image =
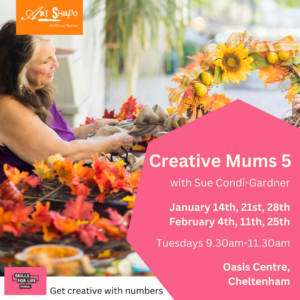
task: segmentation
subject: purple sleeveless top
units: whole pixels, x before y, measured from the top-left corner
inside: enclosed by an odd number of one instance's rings
[[[21,171],[29,172],[29,174],[33,174],[32,170],[33,166],[27,163],[14,154],[10,149],[5,146],[0,146],[0,184],[6,179],[7,179],[3,171],[3,165],[6,163],[11,166],[16,167]],[[57,108],[54,101],[49,111],[53,117],[52,120],[52,125],[50,126],[59,136],[62,140],[66,141],[70,141],[75,140],[75,137],[72,130],[68,125],[66,121],[61,114]]]

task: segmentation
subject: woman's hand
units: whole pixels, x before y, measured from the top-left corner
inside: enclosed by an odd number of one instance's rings
[[[125,153],[121,148],[122,147],[128,151],[129,151],[131,147],[137,143],[135,139],[131,136],[127,134],[123,133],[117,133],[107,138],[109,150],[110,153],[119,153],[119,155],[121,155]]]
[[[294,98],[292,105],[292,113],[293,115],[297,112],[298,108],[300,112],[300,94],[297,94]]]
[[[99,129],[100,128],[107,125],[115,125],[119,123],[119,121],[114,119],[102,119],[104,120],[99,120],[91,124],[78,127],[79,128],[72,128],[72,130],[76,139],[87,139],[89,135],[96,134]]]
[[[119,123],[119,121],[114,119],[101,119],[103,120],[99,120],[89,125],[93,126],[92,127],[93,132],[91,133],[93,134],[97,133],[98,129],[107,125],[115,125]]]

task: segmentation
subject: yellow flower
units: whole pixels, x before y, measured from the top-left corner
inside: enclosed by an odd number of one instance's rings
[[[223,72],[222,79],[227,83],[229,82],[229,78],[233,83],[239,83],[241,80],[246,81],[246,74],[251,75],[250,70],[252,69],[250,65],[253,61],[253,58],[248,56],[248,48],[244,48],[244,43],[238,44],[240,45],[233,49],[231,47],[227,47],[223,44],[220,43],[220,48],[216,50],[216,55],[218,59],[214,61],[214,64],[222,68]]]
[[[35,164],[32,165],[36,168],[32,171],[41,179],[53,179],[55,176],[54,171],[48,167],[48,164],[44,161],[40,161],[42,162],[35,161]]]

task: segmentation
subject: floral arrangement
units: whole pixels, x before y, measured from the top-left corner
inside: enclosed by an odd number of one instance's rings
[[[85,185],[96,185],[99,189],[99,195],[94,199],[99,202],[104,202],[105,195],[109,193],[116,193],[122,190],[129,192],[132,194],[136,194],[140,178],[141,172],[140,170],[130,173],[125,170],[124,166],[126,163],[121,160],[116,163],[109,161],[103,153],[105,160],[100,160],[98,156],[92,156],[93,160],[92,167],[84,166],[83,160],[74,164],[70,158],[63,159],[61,154],[51,156],[46,160],[39,162],[35,162],[33,171],[41,180],[48,181],[57,178],[62,185],[67,185],[71,190],[71,195],[78,195],[79,190],[75,187],[81,184],[85,188],[87,188],[86,193],[89,194],[90,190]],[[6,165],[4,170],[7,177],[9,172]]]
[[[85,201],[89,194],[91,184],[99,187],[99,196],[95,199],[102,203],[106,194],[113,193],[123,190],[130,192],[133,196],[128,196],[121,200],[129,203],[129,208],[133,207],[135,200],[135,196],[139,182],[141,170],[129,174],[125,169],[122,161],[115,163],[106,159],[101,161],[97,155],[93,157],[94,163],[92,168],[83,165],[83,161],[73,164],[70,158],[64,159],[59,155],[54,155],[44,161],[35,163],[33,172],[38,176],[32,175],[28,176],[28,172],[21,172],[16,168],[5,165],[4,171],[8,179],[0,185],[0,238],[4,232],[9,232],[18,237],[35,233],[42,233],[45,241],[49,243],[53,238],[60,239],[64,236],[69,235],[73,238],[77,238],[91,248],[95,240],[107,242],[109,237],[120,239],[126,236],[131,212],[130,210],[123,216],[119,215],[113,208],[106,209],[111,219],[101,218],[98,213],[93,211],[93,204]],[[44,206],[41,202],[37,202],[34,213],[32,206],[25,206],[23,193],[30,188],[41,189],[43,185],[55,178],[62,184],[55,191],[64,186],[68,186],[72,195],[76,195],[76,200],[71,199],[65,203],[65,208],[62,213],[51,211],[49,201]]]
[[[259,73],[258,77],[265,80],[264,84],[266,89],[268,84],[277,82],[281,83],[287,80],[291,80],[291,84],[288,92],[285,97],[291,103],[294,96],[300,92],[300,67],[299,69],[300,58],[296,58],[300,49],[299,45],[292,36],[288,36],[274,43],[269,41],[262,41],[256,40],[252,42],[252,37],[251,32],[247,30],[243,33],[232,33],[225,44],[219,43],[209,44],[203,48],[202,52],[188,58],[195,60],[184,68],[178,69],[180,73],[175,75],[172,80],[181,84],[176,88],[165,88],[170,91],[169,98],[170,106],[174,103],[178,106],[178,115],[186,111],[190,113],[191,121],[207,113],[225,105],[233,101],[224,95],[214,94],[211,96],[208,95],[211,86],[229,82],[229,81],[240,84],[240,80],[247,81],[246,75],[250,75],[252,71],[259,69]]]
[[[140,110],[144,105],[143,104],[137,105],[136,98],[135,98],[131,95],[128,99],[127,101],[124,101],[119,114],[115,114],[115,110],[111,110],[109,113],[107,109],[105,109],[104,114],[101,118],[108,119],[114,119],[122,121],[125,120],[135,120]],[[93,118],[87,117],[85,123],[85,124],[80,125],[82,126],[90,124],[95,122],[100,119]]]

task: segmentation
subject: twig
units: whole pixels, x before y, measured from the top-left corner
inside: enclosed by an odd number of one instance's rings
[[[54,190],[56,189],[52,187],[44,183],[43,182],[42,186],[48,188],[46,189]]]
[[[49,193],[38,200],[41,202],[42,201],[48,197],[56,192],[64,186],[64,184],[62,184],[54,190]]]
[[[38,199],[39,201],[40,197],[30,196],[25,196],[22,198],[27,199]],[[47,196],[47,200],[55,201],[60,202],[64,202],[66,201],[58,199],[52,198],[48,198]]]

